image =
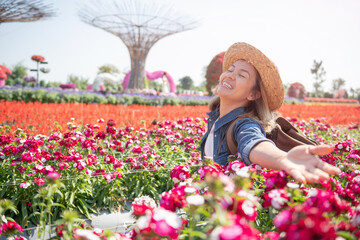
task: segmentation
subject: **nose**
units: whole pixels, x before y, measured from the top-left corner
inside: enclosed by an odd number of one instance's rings
[[[229,80],[234,80],[235,78],[234,73],[235,71],[231,72],[224,72],[222,75],[220,79],[222,80],[226,78],[231,79]]]

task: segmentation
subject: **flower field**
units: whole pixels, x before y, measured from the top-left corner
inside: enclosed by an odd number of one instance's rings
[[[293,124],[314,140],[334,146],[333,154],[322,156],[322,160],[340,167],[343,173],[319,184],[299,184],[284,172],[264,169],[257,165],[246,166],[234,157],[227,167],[220,166],[207,159],[201,159],[198,147],[202,136],[206,130],[206,106],[168,106],[164,107],[69,104],[50,104],[11,102],[1,103],[0,112],[2,129],[0,133],[0,213],[1,217],[0,235],[17,236],[28,229],[38,228],[39,239],[43,239],[47,224],[51,232],[56,233],[55,239],[356,239],[360,238],[360,180],[359,107],[343,105],[284,105],[279,111],[286,117],[290,117]],[[132,212],[137,220],[127,234],[95,229],[83,223],[79,218],[89,218],[90,213],[97,213],[104,208],[114,212],[123,208],[125,201],[132,202]]]
[[[90,123],[94,123],[98,118],[108,119],[112,119],[116,121],[118,126],[125,127],[130,125],[136,129],[149,126],[153,120],[159,121],[168,120],[174,121],[180,118],[190,117],[194,118],[198,117],[201,118],[205,117],[208,110],[208,106],[166,106],[160,107],[140,105],[128,105],[130,106],[118,105],[88,104],[76,103],[58,103],[60,104],[32,102],[27,103],[14,101],[2,101],[0,107],[0,125],[11,127],[10,133],[19,128],[23,129],[27,133],[32,135],[41,134],[49,134],[55,131],[63,132],[67,130],[66,126],[71,118],[75,118],[76,122],[83,125]],[[325,118],[324,122],[334,125],[345,125],[356,124],[360,122],[360,107],[356,105],[283,105],[279,111],[284,117],[297,118],[302,120],[317,119]]]

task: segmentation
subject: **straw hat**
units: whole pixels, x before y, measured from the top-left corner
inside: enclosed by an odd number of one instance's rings
[[[280,108],[283,102],[284,96],[284,88],[277,68],[273,62],[268,58],[259,50],[249,44],[241,42],[238,42],[229,47],[229,48],[225,54],[223,62],[223,72],[227,71],[232,64],[239,60],[245,60],[254,66],[260,75],[262,80],[268,103],[270,111],[274,111]]]

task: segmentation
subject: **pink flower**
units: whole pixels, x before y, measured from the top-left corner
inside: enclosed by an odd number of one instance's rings
[[[226,168],[225,173],[235,173],[241,169],[242,168],[246,166],[243,162],[239,161],[233,161],[228,164]]]
[[[20,183],[20,188],[24,188],[25,189],[29,187],[30,185],[30,183],[24,182],[22,183]]]
[[[214,176],[218,176],[220,174],[220,170],[214,167],[210,166],[206,166],[201,168],[197,171],[199,173],[199,177],[202,179],[204,179],[207,174],[210,174]]]
[[[26,167],[21,166],[19,167],[18,168],[18,169],[20,173],[24,173],[26,169]]]
[[[104,173],[103,176],[105,180],[106,180],[109,184],[115,176],[113,175],[115,174],[108,173]]]
[[[210,235],[211,239],[227,240],[231,239],[244,240],[258,240],[260,232],[255,228],[248,224],[248,222],[242,218],[236,215],[234,215],[230,212],[228,212],[226,216],[229,220],[227,225],[225,226],[219,226],[214,229],[211,233]]]
[[[340,213],[345,213],[351,210],[349,204],[345,201],[339,198],[339,197],[335,192],[331,191],[327,191],[319,189],[313,189],[308,195],[307,199],[304,203],[304,207],[308,208],[312,208],[313,207],[318,209],[319,211],[324,212],[333,212],[337,215],[342,214]]]
[[[133,153],[142,153],[142,150],[140,146],[134,146],[132,150]]]
[[[263,207],[267,207],[271,206],[276,209],[280,209],[286,206],[289,199],[288,195],[287,197],[287,192],[283,189],[274,189],[270,191],[265,193],[263,199],[264,197]]]
[[[41,178],[36,178],[32,181],[40,187],[46,182]]]
[[[286,239],[335,239],[336,235],[334,226],[329,218],[324,217],[323,212],[316,208],[308,208],[303,205],[299,204],[289,209],[284,210],[277,215],[274,219],[274,225],[281,231],[286,233]]]
[[[114,120],[112,119],[110,119],[109,121],[108,119],[107,126],[112,127],[116,126],[116,124]]]
[[[180,231],[182,228],[182,222],[180,218],[177,214],[162,208],[157,208],[152,211],[147,211],[145,216],[141,216],[138,220],[136,226],[139,230],[140,234],[146,238],[152,236],[152,239],[157,239],[161,237],[168,237],[171,239],[178,239]],[[136,231],[134,237],[136,236]]]
[[[105,122],[104,119],[101,118],[96,121],[99,123],[104,123]]]
[[[266,186],[266,191],[268,191],[275,188],[283,188],[286,186],[287,182],[287,173],[286,175],[285,171],[280,171],[268,170],[270,171],[262,172],[262,175],[267,179],[265,180]]]
[[[52,179],[58,179],[60,177],[60,173],[56,172],[51,172],[47,175]]]
[[[170,172],[170,176],[171,178],[174,182],[176,184],[180,181],[182,181],[190,177],[190,172],[189,167],[180,165],[178,165],[173,168],[174,169]]]
[[[9,234],[14,233],[18,231],[22,232],[23,230],[21,226],[17,223],[12,221],[7,221],[7,223],[3,223],[2,226],[2,231],[7,234]]]
[[[273,240],[277,240],[280,239],[280,234],[276,232],[265,232],[263,235],[263,239]]]
[[[151,211],[152,212],[157,206],[154,199],[151,198],[147,196],[143,196],[138,198],[137,199],[136,197],[132,203],[133,214],[136,216],[140,216],[145,215],[147,211]]]
[[[185,206],[187,206],[187,203],[185,197],[185,186],[178,186],[166,192],[164,192],[160,195],[161,197],[160,201],[159,202],[160,206],[164,208],[165,209],[175,212],[177,208],[181,209],[182,208]]]
[[[59,170],[62,170],[70,168],[69,167],[68,163],[64,162],[61,162],[57,165],[59,166]]]

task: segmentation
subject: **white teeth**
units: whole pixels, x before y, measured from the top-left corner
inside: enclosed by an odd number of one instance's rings
[[[224,82],[221,84],[227,87],[227,88],[232,89],[232,86],[229,84],[225,82]]]

